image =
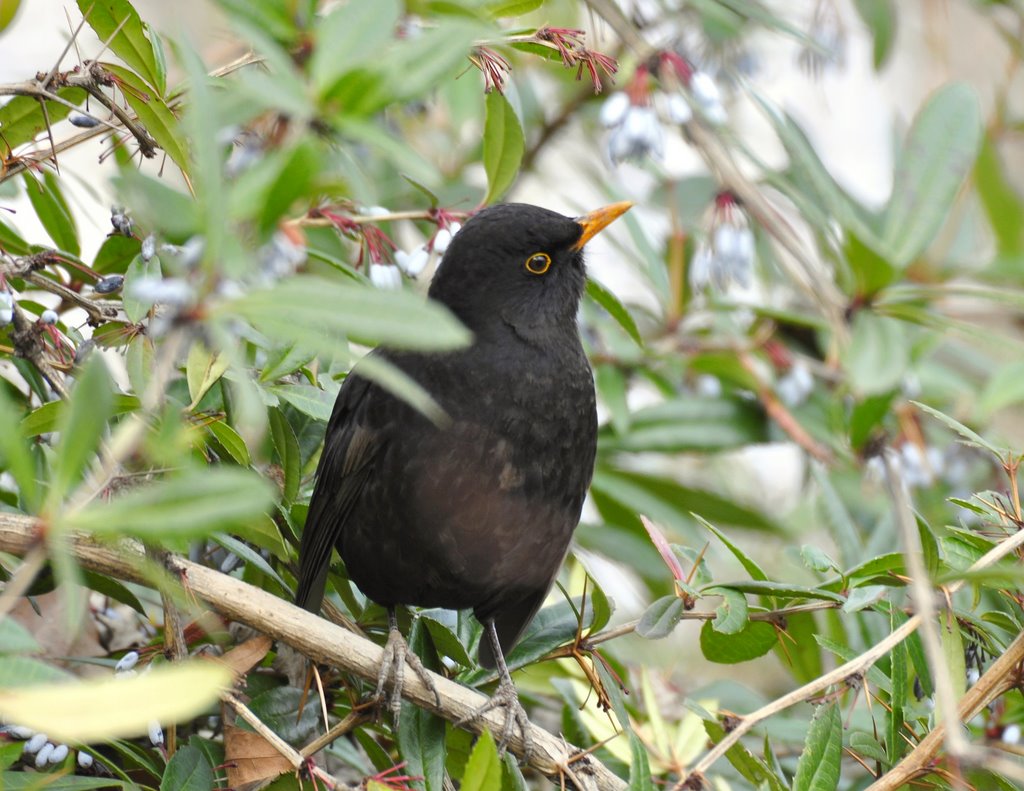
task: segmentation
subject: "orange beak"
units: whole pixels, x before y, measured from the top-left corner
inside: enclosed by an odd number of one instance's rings
[[[582,227],[583,231],[577,243],[573,246],[573,250],[581,250],[588,241],[612,222],[631,208],[634,204],[630,200],[611,204],[596,210],[586,215],[576,218],[576,222]]]

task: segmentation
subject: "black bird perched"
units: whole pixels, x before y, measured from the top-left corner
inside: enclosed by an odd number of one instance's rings
[[[355,371],[349,375],[339,393],[329,425],[301,543],[297,604],[317,611],[323,597],[332,548],[338,548],[351,580],[371,599],[388,608],[390,631],[377,691],[379,697],[393,666],[395,675],[390,704],[397,716],[403,665],[407,662],[433,687],[417,658],[409,651],[397,627],[395,605],[471,609],[486,629],[478,652],[481,665],[499,669],[499,690],[474,717],[495,706],[506,706],[506,724],[500,742],[506,744],[516,722],[527,740],[527,722],[503,659],[541,606],[565,557],[592,476],[597,432],[593,375],[579,338],[576,316],[585,285],[583,245],[632,205],[623,201],[575,219],[528,204],[500,204],[475,214],[452,240],[429,289],[429,297],[448,307],[473,334],[473,344],[460,350],[430,353],[378,349],[374,351],[423,386],[449,418],[439,425]]]

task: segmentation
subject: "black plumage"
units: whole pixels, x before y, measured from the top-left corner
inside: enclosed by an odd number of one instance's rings
[[[474,334],[471,346],[459,350],[430,353],[378,349],[374,352],[418,382],[440,405],[448,419],[436,424],[399,398],[353,371],[342,386],[329,425],[301,545],[297,602],[308,609],[320,608],[332,548],[337,547],[350,577],[369,598],[392,609],[396,604],[471,610],[487,628],[493,622],[495,639],[481,639],[480,662],[507,673],[493,643],[507,654],[539,608],[564,560],[592,474],[597,430],[593,376],[579,338],[576,315],[585,284],[582,244],[630,206],[619,203],[575,220],[532,205],[506,204],[483,210],[469,220],[451,242],[430,287],[429,297],[447,306]]]

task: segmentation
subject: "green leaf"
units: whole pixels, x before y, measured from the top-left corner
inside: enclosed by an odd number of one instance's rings
[[[377,55],[393,40],[402,8],[397,0],[355,0],[342,6],[335,6],[332,11],[318,22],[315,33],[315,48],[309,66],[309,71],[314,87],[318,93],[329,93],[338,80],[349,71],[368,63],[373,63]]]
[[[259,161],[242,172],[231,186],[229,202],[231,216],[244,221],[254,220],[260,233],[266,235],[275,228],[281,217],[288,212],[296,201],[307,197],[315,177],[323,168],[320,157],[312,143],[305,141],[287,149],[273,151],[263,156]]]
[[[633,729],[629,729],[628,733],[630,742],[630,752],[631,756],[628,791],[655,791],[650,765],[649,753],[647,748]]]
[[[974,89],[965,82],[947,84],[933,94],[915,118],[896,169],[893,192],[885,212],[883,243],[892,264],[901,268],[913,261],[934,239],[950,210],[961,186],[972,168],[979,149],[983,124],[979,102]]]
[[[701,517],[697,517],[698,521],[707,529],[713,533],[731,552],[741,564],[753,580],[766,581],[769,579],[766,574],[755,561],[748,556],[722,532],[709,522]]]
[[[732,588],[716,586],[701,591],[705,595],[719,595],[723,596],[723,602],[716,610],[716,618],[711,622],[714,629],[723,634],[736,634],[742,630],[748,622],[748,607],[746,598],[744,594]]]
[[[944,423],[955,432],[961,435],[967,443],[976,447],[987,450],[996,456],[1001,458],[1005,452],[990,443],[975,432],[951,417],[921,402],[911,401],[915,406]]]
[[[745,662],[764,655],[772,649],[776,642],[776,633],[773,626],[763,621],[748,621],[742,630],[729,634],[717,631],[709,620],[703,624],[700,634],[700,644],[703,655],[710,661],[722,664],[735,664]]]
[[[36,464],[19,422],[20,411],[10,399],[5,388],[0,386],[0,468],[9,473],[17,484],[20,497],[25,510],[33,513],[39,505],[39,489],[36,479]]]
[[[27,195],[43,227],[58,248],[77,257],[80,253],[77,229],[73,216],[56,179],[51,172],[45,170],[42,183],[28,172],[23,174]]]
[[[284,478],[282,498],[285,505],[290,505],[295,499],[298,493],[300,483],[302,458],[297,438],[293,429],[281,410],[277,408],[270,408],[268,412],[272,439],[282,470]]]
[[[161,70],[157,63],[152,44],[146,36],[144,26],[139,15],[128,0],[77,0],[79,9],[100,40],[109,43],[110,49],[152,86],[157,87],[161,84]]]
[[[146,616],[146,610],[136,595],[122,583],[108,576],[82,569],[82,583],[88,589],[99,593],[113,600],[129,606],[141,615]]]
[[[21,771],[0,772],[0,787],[7,791],[40,791],[41,787],[51,791],[91,791],[95,789],[121,788],[127,791],[136,791],[139,787],[135,783],[113,779],[108,777],[64,776],[56,781],[51,781],[48,775],[45,781],[45,785],[41,786],[38,773]],[[20,743],[16,746],[21,747]]]
[[[501,18],[525,15],[538,9],[544,4],[544,0],[491,0],[485,4],[485,12],[491,17],[496,19]]]
[[[998,410],[1024,401],[1024,363],[1018,362],[1010,362],[997,368],[986,383],[978,398],[977,404],[979,421],[986,422]]]
[[[787,791],[787,789],[764,760],[753,754],[741,742],[734,745],[726,751],[726,757],[736,770],[755,787],[764,788],[763,784],[767,783],[769,791]],[[712,744],[718,744],[726,735],[726,731],[719,722],[713,720],[703,719],[703,725]]]
[[[692,514],[699,514],[711,521],[773,532],[779,529],[767,516],[748,509],[714,493],[684,486],[672,480],[631,472],[600,464],[595,470],[592,486],[621,505],[648,516],[656,522],[684,530],[692,526],[694,521]]]
[[[892,688],[886,720],[886,759],[890,765],[896,765],[908,748],[907,742],[903,737],[904,719],[904,707],[909,698],[910,689],[908,651],[904,640],[894,646],[890,655],[890,679]],[[894,607],[890,612],[890,630],[895,632],[906,618]]]
[[[489,731],[484,731],[478,738],[467,762],[460,787],[461,791],[489,791],[500,788],[502,772],[496,746]]]
[[[500,198],[512,184],[517,177],[524,150],[524,136],[518,119],[510,104],[500,92],[492,91],[486,97],[486,113],[483,140],[483,162],[488,182],[488,188],[483,203],[488,204]]]
[[[662,639],[671,633],[680,620],[684,609],[684,603],[678,596],[668,595],[659,598],[645,609],[636,627],[636,633],[642,637],[649,639]]]
[[[206,425],[209,432],[238,465],[245,467],[250,466],[252,462],[250,453],[244,440],[235,429],[223,420],[215,420]]]
[[[279,385],[268,388],[268,392],[272,393],[304,414],[325,423],[330,419],[338,391],[332,393],[319,388],[306,385]]]
[[[842,603],[846,600],[837,593],[821,588],[815,588],[786,583],[754,580],[750,581],[718,583],[724,586],[732,588],[745,593],[764,596],[774,596],[787,599],[814,599]]]
[[[211,766],[201,751],[195,747],[187,745],[177,750],[168,763],[160,785],[160,791],[210,791],[214,786],[214,774]]]
[[[63,413],[66,408],[66,404],[59,401],[52,401],[34,410],[20,422],[20,431],[23,437],[33,437],[50,432],[57,431]],[[133,395],[117,394],[112,398],[111,415],[115,416],[137,410],[140,406],[139,398]]]
[[[427,630],[431,640],[439,655],[446,656],[453,660],[465,668],[470,668],[475,665],[453,627],[458,627],[455,623],[446,624],[440,619],[445,617],[445,611],[435,610],[437,611],[420,611],[420,618]],[[434,616],[426,614],[434,612]]]
[[[811,724],[804,747],[798,762],[793,784],[793,791],[834,791],[839,785],[842,751],[842,724],[838,707],[834,702],[820,707]]]
[[[405,774],[422,777],[424,791],[442,791],[444,782],[446,749],[445,738],[445,721],[428,711],[403,701],[398,730],[398,744],[401,757],[407,762]],[[422,658],[427,644],[422,626],[417,622],[413,626],[408,639],[409,647]]]
[[[35,98],[26,96],[16,96],[0,108],[0,130],[5,148],[14,149],[23,144],[34,139],[47,128],[47,119],[51,126],[64,119],[71,113],[72,109],[64,104],[52,101],[45,102],[45,115],[40,102]],[[78,106],[84,102],[88,94],[83,88],[62,88],[55,93],[72,105]],[[14,250],[9,251],[20,255]]]
[[[193,411],[206,393],[223,375],[228,368],[229,362],[226,355],[211,353],[202,341],[198,340],[190,345],[186,363],[186,378],[189,394],[192,400],[187,409]]]
[[[349,335],[369,343],[382,343],[395,347],[415,349],[446,349],[467,345],[471,335],[445,307],[407,291],[389,291],[302,275],[277,284],[272,288],[254,291],[232,302],[225,303],[219,310],[243,317],[263,332],[281,342],[295,343],[328,356],[344,348],[344,343]]]
[[[806,544],[801,547],[800,552],[801,558],[805,566],[812,570],[824,573],[833,570],[838,570],[836,563],[828,554],[818,547],[810,544]]]
[[[251,471],[227,466],[218,466],[205,470],[193,470],[146,485],[105,502],[94,502],[80,510],[63,516],[67,526],[101,535],[127,535],[151,539],[198,538],[263,515],[273,502],[273,492],[268,482]]]
[[[169,186],[165,182],[147,175],[133,168],[125,168],[112,180],[121,199],[132,208],[133,215],[139,225],[153,232],[161,233],[169,242],[181,244],[201,231],[203,224],[198,203],[191,197]]]
[[[897,17],[895,3],[891,0],[855,0],[854,5],[861,18],[871,33],[873,40],[873,65],[876,71],[880,70],[889,58],[896,35],[896,29]]]
[[[360,375],[380,385],[405,401],[438,425],[443,425],[447,419],[447,415],[426,389],[400,368],[381,356],[367,355],[360,360],[355,369]]]
[[[72,677],[65,671],[36,659],[24,656],[0,655],[0,691],[0,698],[12,687],[31,687],[70,681]]]
[[[112,409],[113,399],[112,389],[113,385],[102,358],[97,355],[88,362],[57,425],[61,440],[56,449],[48,501],[53,507],[78,483],[97,451]]]
[[[32,635],[21,623],[10,618],[4,618],[0,623],[0,643],[5,654],[27,654],[39,652],[42,648]]]
[[[635,321],[627,309],[612,292],[592,278],[587,278],[586,291],[587,296],[603,308],[620,326],[638,346],[643,347],[643,340]]]
[[[104,63],[102,66],[113,75],[127,103],[137,115],[139,120],[157,143],[184,173],[188,174],[190,167],[189,156],[184,137],[177,118],[160,94],[148,86],[133,72],[114,64]]]
[[[854,318],[851,339],[843,351],[841,361],[853,387],[859,394],[870,395],[887,392],[900,384],[909,364],[909,344],[903,323],[895,319],[878,315],[862,309]]]
[[[1019,221],[1024,214],[1024,200],[1007,178],[1008,170],[1001,158],[995,141],[989,132],[983,140],[975,166],[974,179],[982,205],[996,239],[999,255],[1013,256],[1024,252],[1024,225]]]
[[[220,693],[232,683],[230,669],[213,662],[189,661],[157,668],[133,678],[119,679],[108,676],[73,683],[49,684],[0,690],[0,717],[48,734],[50,738],[76,742],[99,742],[114,738],[144,734],[151,720],[166,722],[185,721],[197,715],[216,702]]]
[[[11,23],[15,17],[21,5],[21,0],[0,0],[0,32],[6,29]]]
[[[763,412],[736,399],[687,396],[631,412],[629,431],[621,435],[611,435],[605,430],[599,437],[600,451],[659,452],[675,452],[723,450],[768,440]]]

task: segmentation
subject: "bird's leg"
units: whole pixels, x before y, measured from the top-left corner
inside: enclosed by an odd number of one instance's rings
[[[379,671],[375,699],[379,702],[385,700],[385,690],[388,678],[394,676],[390,695],[387,695],[388,707],[392,714],[396,727],[400,716],[405,665],[411,667],[425,685],[434,695],[436,704],[440,707],[440,695],[428,671],[419,658],[409,647],[398,627],[396,611],[394,607],[388,607],[388,615],[389,633]]]
[[[505,709],[505,719],[498,741],[499,755],[503,755],[513,735],[514,727],[518,725],[522,738],[524,750],[523,755],[524,760],[528,761],[531,755],[533,746],[530,736],[530,722],[520,701],[506,664],[493,619],[485,623],[485,632],[491,644],[496,662],[499,676],[499,685],[489,700],[455,725],[462,726],[478,719],[491,710],[500,707]]]

